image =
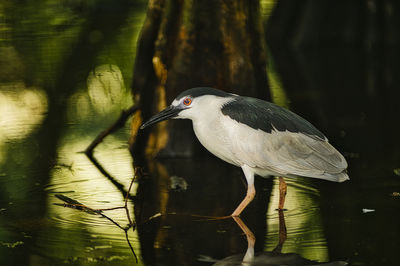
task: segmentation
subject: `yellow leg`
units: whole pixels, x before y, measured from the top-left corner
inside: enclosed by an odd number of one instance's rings
[[[245,209],[248,204],[254,199],[256,192],[254,184],[252,184],[248,186],[247,193],[245,197],[239,205],[231,215],[231,216],[235,217],[240,216],[241,212]]]
[[[287,185],[283,178],[284,177],[279,177],[279,193],[280,191],[279,197],[279,201],[278,210],[284,210],[285,196],[286,198],[287,189]]]

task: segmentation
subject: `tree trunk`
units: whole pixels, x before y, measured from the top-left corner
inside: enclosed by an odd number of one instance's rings
[[[140,124],[154,114],[167,106],[182,91],[192,87],[209,86],[235,93],[269,99],[269,89],[266,70],[266,52],[264,40],[264,33],[260,13],[260,7],[258,1],[235,0],[204,1],[196,0],[187,1],[173,0],[150,0],[146,19],[139,40],[132,89],[135,99],[139,104],[140,110],[136,113],[132,123],[131,152],[136,155],[143,154],[165,156],[191,156],[198,153],[201,149],[199,144],[195,138],[189,123],[171,121],[153,126],[150,130],[138,131]]]

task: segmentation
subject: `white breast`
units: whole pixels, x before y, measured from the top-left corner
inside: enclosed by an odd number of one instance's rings
[[[206,149],[219,158],[234,165],[241,166],[237,161],[233,152],[229,137],[232,126],[229,122],[228,125],[225,120],[226,116],[221,113],[221,109],[222,105],[232,100],[231,98],[218,98],[211,96],[209,100],[207,95],[206,97],[202,97],[200,105],[202,106],[201,112],[197,112],[191,115],[191,119],[193,123],[193,128],[196,135],[200,142]]]
[[[232,148],[231,144],[229,140],[229,135],[226,127],[227,125],[221,123],[219,119],[213,120],[205,120],[202,122],[197,122],[193,121],[193,125],[194,131],[201,144],[209,151],[216,156],[225,161],[234,165],[240,166],[234,153],[231,148]]]

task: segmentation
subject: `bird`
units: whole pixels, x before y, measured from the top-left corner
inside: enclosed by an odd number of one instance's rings
[[[338,182],[349,180],[347,172],[348,164],[343,155],[330,144],[326,136],[309,122],[300,116],[289,110],[270,102],[255,98],[242,96],[217,89],[208,87],[197,87],[183,91],[174,99],[170,105],[141,125],[140,129],[144,129],[159,122],[169,119],[188,119],[192,121],[194,133],[202,145],[210,152],[227,163],[240,167],[244,174],[247,184],[247,190],[246,195],[230,216],[237,218],[254,198],[256,194],[254,179],[256,175],[267,178],[275,176],[279,178],[279,197],[278,210],[284,210],[284,204],[287,191],[287,185],[284,178],[308,177]]]

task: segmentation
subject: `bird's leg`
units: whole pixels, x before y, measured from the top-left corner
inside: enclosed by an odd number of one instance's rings
[[[247,193],[245,197],[239,205],[231,215],[231,216],[236,217],[240,215],[241,213],[250,202],[254,199],[256,192],[254,184],[248,186]]]
[[[245,197],[239,205],[231,215],[231,216],[236,217],[240,215],[241,213],[250,202],[254,199],[256,192],[254,184],[254,174],[253,169],[246,165],[244,165],[241,167],[243,171],[248,185],[247,189],[247,193]]]
[[[284,177],[279,177],[279,193],[280,191],[279,197],[279,201],[278,210],[284,210],[285,196],[286,198],[287,189],[287,185],[283,178]]]

